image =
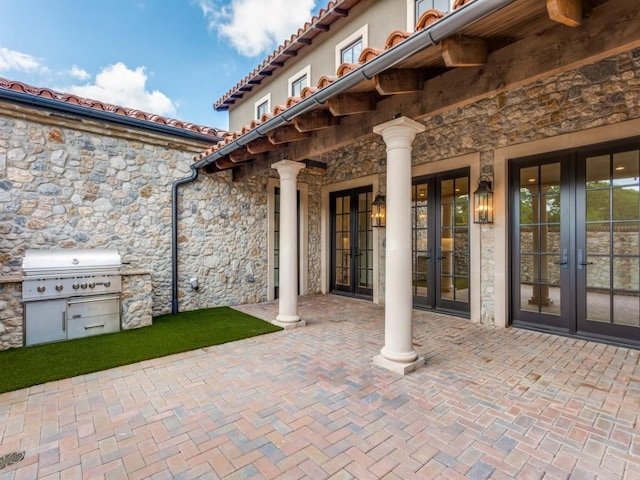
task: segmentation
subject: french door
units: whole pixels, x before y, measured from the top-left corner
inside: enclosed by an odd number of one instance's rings
[[[632,343],[640,341],[640,141],[630,141],[515,161],[511,170],[511,185],[514,227],[511,234],[512,278],[512,319],[513,323],[574,334],[598,337]]]
[[[415,306],[442,310],[465,315],[469,313],[469,172],[464,170],[413,179],[412,189],[413,259],[412,279],[413,301]]]
[[[332,242],[331,249],[331,290],[337,293],[369,297],[373,295],[373,235],[371,219],[372,186],[332,193],[330,197]]]

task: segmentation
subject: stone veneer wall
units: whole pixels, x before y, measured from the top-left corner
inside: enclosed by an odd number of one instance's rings
[[[128,269],[145,270],[124,278],[123,321],[126,328],[151,324],[149,317],[171,312],[171,185],[177,179],[189,176],[194,156],[205,148],[205,144],[145,131],[129,129],[86,120],[78,121],[49,117],[47,112],[0,103],[0,281],[0,323],[0,348],[22,345],[22,311],[20,285],[14,281],[20,274],[24,250],[36,248],[117,248]],[[179,187],[179,305],[181,310],[261,301],[266,298],[266,176],[234,182],[229,172],[210,175],[201,174],[196,181]],[[197,292],[189,287],[189,277],[198,277],[201,287]]]
[[[482,174],[493,175],[494,149],[640,118],[640,49],[634,49],[596,63],[547,77],[520,88],[497,94],[468,105],[453,108],[421,120],[427,127],[426,132],[418,135],[413,145],[413,164],[418,165],[476,152],[480,153]],[[384,161],[386,157],[384,141],[374,134],[367,138],[323,156],[328,165],[325,185],[373,174],[380,174],[380,183],[384,186]],[[482,302],[481,322],[490,325],[494,323],[494,295],[495,287],[493,273],[495,235],[490,227],[482,228],[481,289]]]

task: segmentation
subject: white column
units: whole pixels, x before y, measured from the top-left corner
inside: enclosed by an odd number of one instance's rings
[[[401,374],[409,373],[425,362],[413,348],[412,313],[412,240],[411,201],[412,182],[411,173],[411,161],[412,143],[416,134],[425,130],[425,126],[409,118],[400,117],[393,120],[374,127],[373,131],[383,137],[387,147],[386,236],[385,279],[385,345],[374,359],[374,364]]]
[[[297,311],[298,302],[298,273],[297,250],[297,222],[298,214],[296,193],[297,189],[297,176],[299,171],[305,167],[303,163],[287,160],[283,160],[272,165],[278,172],[280,179],[280,232],[279,255],[279,312],[276,318],[276,322],[284,326],[297,326],[301,324],[300,318]]]

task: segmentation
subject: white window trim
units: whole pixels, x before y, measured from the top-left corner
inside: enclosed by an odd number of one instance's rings
[[[293,83],[300,79],[301,77],[306,76],[307,80],[307,86],[311,86],[311,66],[310,64],[305,67],[297,72],[295,74],[288,78],[287,97],[292,96],[292,87]]]
[[[258,106],[266,102],[267,102],[267,112],[271,112],[271,93],[269,92],[264,96],[256,101],[254,104],[254,108],[253,113],[254,119],[259,120],[260,120],[257,116],[257,112]]]
[[[363,50],[368,47],[368,24],[365,25],[343,40],[336,45],[335,52],[335,66],[336,72],[341,63],[341,53],[343,49],[356,41],[360,38],[362,39],[362,44]]]

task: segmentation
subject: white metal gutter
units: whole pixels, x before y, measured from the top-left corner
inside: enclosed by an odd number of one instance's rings
[[[201,168],[264,136],[271,131],[289,122],[299,115],[311,110],[340,94],[396,65],[414,54],[455,34],[465,27],[503,8],[517,0],[475,0],[448,14],[436,22],[414,34],[394,47],[385,51],[371,60],[344,76],[339,78],[327,86],[263,123],[239,138],[217,150],[194,164],[194,168]]]

